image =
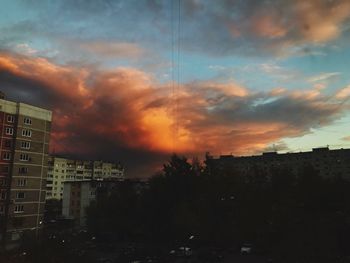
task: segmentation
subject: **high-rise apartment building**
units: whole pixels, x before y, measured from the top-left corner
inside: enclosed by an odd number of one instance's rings
[[[49,143],[51,126],[52,112],[48,110],[22,103],[9,101],[1,97],[0,102],[0,134],[1,138],[0,143],[0,240],[4,242],[9,241],[14,241],[20,238],[24,231],[28,231],[36,235],[40,229],[42,224],[45,201],[47,168]]]
[[[114,163],[99,161],[89,161],[75,160],[51,156],[49,159],[49,163],[47,179],[47,192],[46,199],[62,199],[63,195],[63,186],[64,182],[69,181],[75,181],[107,179],[124,179],[124,169],[120,163]]]

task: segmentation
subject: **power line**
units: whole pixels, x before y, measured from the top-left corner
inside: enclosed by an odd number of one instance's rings
[[[174,105],[175,99],[175,83],[174,60],[175,54],[174,56],[175,50],[175,43],[174,16],[174,1],[171,1],[171,86],[172,92],[171,107],[171,111],[174,119],[175,113],[175,109]],[[172,126],[172,152],[174,152],[175,146],[175,130]]]
[[[174,1],[171,1],[171,61],[171,74],[172,104],[172,113],[174,121],[172,129],[172,151],[175,152],[175,145],[177,141],[179,126],[178,116],[179,106],[178,96],[180,88],[181,77],[180,70],[181,72],[180,61],[181,47],[180,43],[181,43],[180,39],[181,33],[181,0],[177,0],[177,36],[176,37],[175,31],[175,11],[176,13]],[[175,64],[175,50],[177,44],[176,62]],[[177,42],[174,38],[177,37]],[[174,68],[176,63],[176,69]],[[175,81],[177,82],[175,85]]]
[[[180,82],[180,69],[181,71],[180,62],[180,54],[181,46],[180,48],[181,38],[181,0],[178,0],[178,39],[177,66],[177,87],[175,101],[175,109],[176,113],[175,118],[175,135],[178,136],[179,126],[179,100]]]

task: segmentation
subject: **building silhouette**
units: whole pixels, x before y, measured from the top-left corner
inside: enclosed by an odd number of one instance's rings
[[[211,169],[231,169],[242,174],[248,174],[253,169],[257,169],[270,175],[273,169],[284,167],[282,168],[287,168],[295,174],[306,166],[312,166],[317,172],[318,170],[320,176],[327,178],[337,176],[350,180],[350,149],[336,149],[332,150],[327,147],[323,147],[321,148],[313,148],[312,151],[291,153],[266,152],[261,155],[247,156],[222,155],[218,157],[209,156],[208,162],[210,165]]]

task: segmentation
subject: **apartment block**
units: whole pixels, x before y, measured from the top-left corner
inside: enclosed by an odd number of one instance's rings
[[[92,183],[91,179],[87,181],[80,180],[82,181],[68,181],[64,182],[64,188],[62,208],[62,214],[65,218],[74,219],[77,225],[85,226],[86,222],[86,214],[85,210],[89,205],[91,201],[95,200],[96,192],[96,183]]]
[[[42,224],[45,201],[48,154],[49,143],[51,126],[52,112],[48,110],[22,103],[5,100],[3,96],[0,100],[0,135],[1,139],[0,144],[0,240],[5,243],[19,239],[24,231],[29,231],[34,234],[38,234]]]
[[[49,159],[49,165],[47,179],[47,192],[46,199],[62,199],[63,195],[63,186],[64,182],[69,181],[83,181],[95,179],[95,180],[102,179],[124,179],[124,169],[120,163],[114,163],[99,161],[91,161],[75,160],[51,156]]]
[[[323,147],[321,148],[315,148],[311,151],[303,152],[283,153],[271,152],[266,152],[261,155],[249,156],[243,156],[223,155],[217,158],[211,156],[208,160],[212,169],[220,169],[224,168],[233,170],[244,174],[249,172],[254,167],[258,168],[268,174],[274,169],[278,167],[288,167],[292,172],[297,173],[299,169],[300,169],[306,165],[310,165],[314,167],[314,169],[318,171],[320,176],[327,178],[337,176],[350,180],[350,149],[334,149],[332,150],[327,147]]]
[[[76,226],[84,227],[86,224],[86,210],[92,201],[96,200],[102,196],[108,196],[114,191],[120,191],[121,188],[133,190],[137,194],[139,194],[148,187],[148,182],[135,179],[128,179],[122,180],[114,178],[106,178],[104,179],[91,180],[69,181],[65,181],[63,184],[64,186],[62,206],[62,214],[64,218],[74,220]]]

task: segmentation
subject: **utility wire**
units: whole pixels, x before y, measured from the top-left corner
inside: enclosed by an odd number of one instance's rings
[[[172,129],[172,151],[175,152],[175,145],[177,144],[179,125],[179,118],[178,114],[179,110],[179,96],[181,77],[181,72],[180,74],[181,69],[180,65],[181,43],[180,39],[181,33],[181,0],[177,0],[177,5],[175,8],[175,1],[171,1],[171,62],[171,74],[172,104],[172,113],[174,121]],[[177,21],[177,30],[176,31],[175,24]],[[177,17],[175,18],[175,13],[177,10]],[[177,18],[176,22],[175,20]],[[177,42],[176,38],[177,36]],[[174,53],[177,52],[177,54]]]

